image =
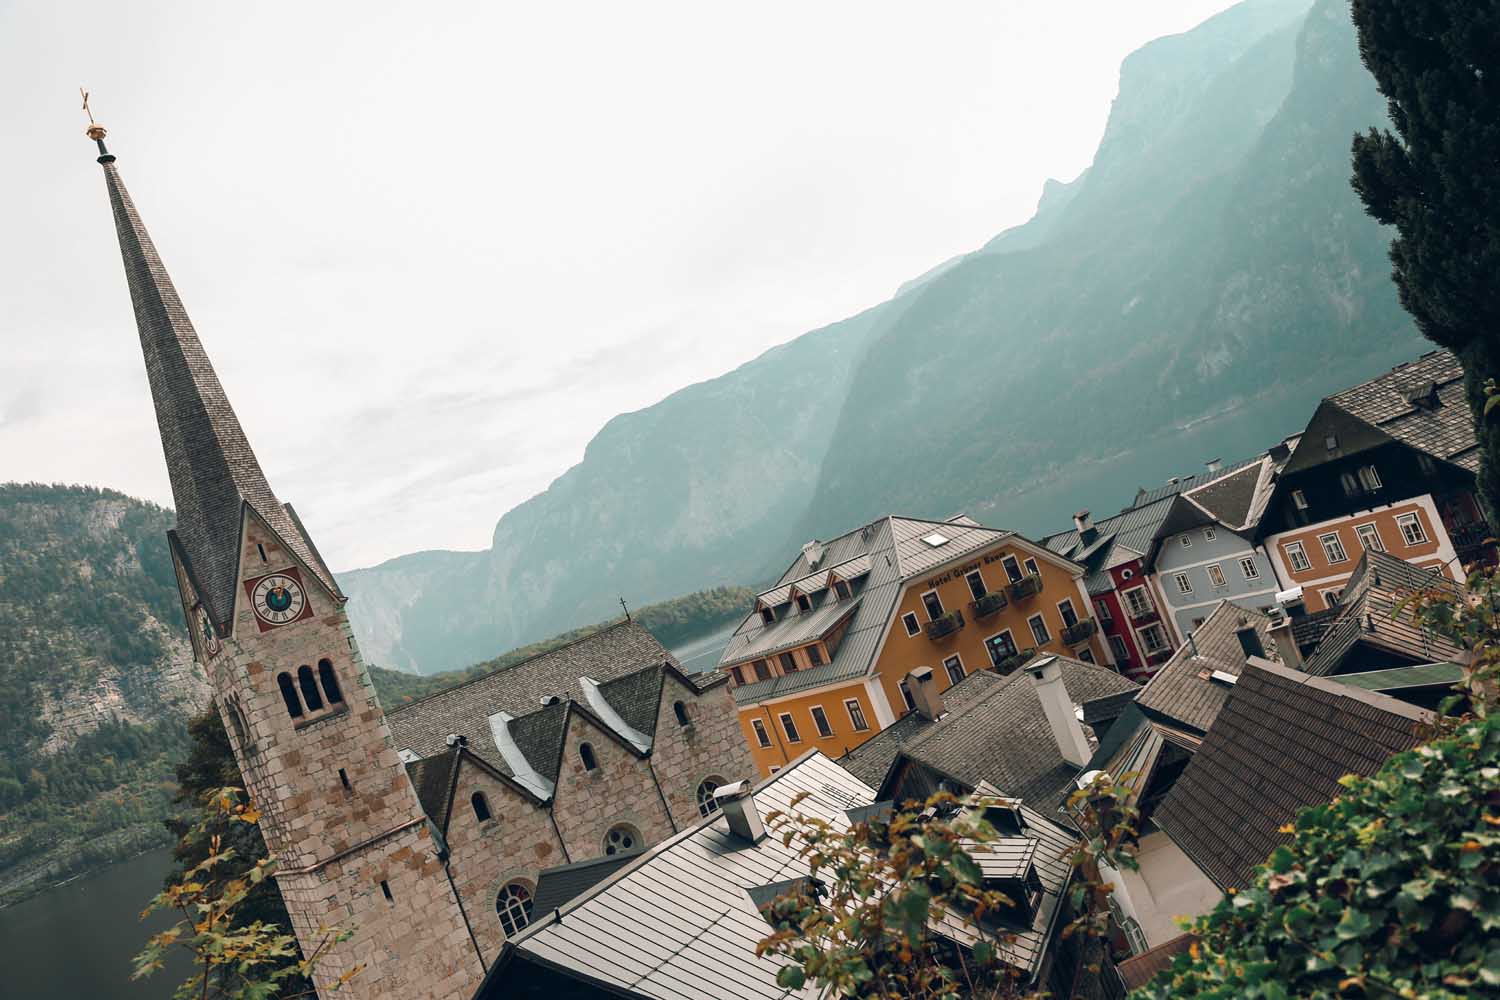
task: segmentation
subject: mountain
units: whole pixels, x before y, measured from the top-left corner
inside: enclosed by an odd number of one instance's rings
[[[421,553],[341,575],[366,654],[378,662],[424,672],[447,669],[610,613],[618,594],[638,603],[720,584],[765,581],[806,538],[829,535],[888,511],[944,517],[958,510],[1032,534],[1056,528],[1077,507],[1124,503],[1139,485],[1188,471],[1197,460],[1250,453],[1299,428],[1321,395],[1375,374],[1423,348],[1388,279],[1387,234],[1365,216],[1348,185],[1350,135],[1384,119],[1384,105],[1362,65],[1343,0],[1250,0],[1185,33],[1154,41],[1126,58],[1106,129],[1090,168],[1069,184],[1049,180],[1033,219],[905,284],[893,298],[843,322],[806,334],[717,379],[683,389],[654,406],[615,418],[591,442],[582,461],[540,494],[501,517],[486,553]]]
[[[0,483],[0,899],[26,888],[169,840],[160,820],[169,813],[171,767],[185,747],[185,720],[209,702],[208,684],[192,660],[164,535],[172,515],[158,507],[104,489]]]

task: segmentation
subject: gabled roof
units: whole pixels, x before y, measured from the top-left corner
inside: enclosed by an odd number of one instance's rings
[[[1229,700],[1185,770],[1155,814],[1155,821],[1206,875],[1223,889],[1248,887],[1255,867],[1290,836],[1279,831],[1304,807],[1327,802],[1340,792],[1339,778],[1347,774],[1372,775],[1391,755],[1417,745],[1417,724],[1434,721],[1431,714],[1400,701],[1258,659],[1247,664]]]
[[[1378,431],[1382,436],[1473,472],[1478,470],[1479,456],[1472,415],[1466,402],[1462,366],[1450,351],[1433,351],[1365,383],[1328,396],[1325,402]],[[1304,468],[1325,458],[1324,443],[1320,435],[1308,435],[1293,457],[1288,469]]]
[[[1267,634],[1273,620],[1260,612],[1226,600],[1221,601],[1205,621],[1141,690],[1136,702],[1149,717],[1203,733],[1209,730],[1234,689],[1228,684],[1212,678],[1214,670],[1239,677],[1247,658],[1238,638],[1238,629],[1247,623],[1254,626],[1267,655],[1276,648]]]
[[[937,723],[926,719],[916,711],[909,712],[837,760],[838,764],[872,787],[878,788],[883,782],[902,747]],[[955,712],[975,700],[986,696],[1003,683],[1002,676],[988,670],[979,670],[971,673],[942,693],[946,711]]]
[[[1211,516],[1230,531],[1241,531],[1252,529],[1258,523],[1274,491],[1273,478],[1276,463],[1267,453],[1249,464],[1186,492],[1184,496]]]
[[[1424,570],[1385,552],[1365,551],[1345,588],[1343,604],[1314,651],[1303,667],[1309,673],[1322,676],[1367,668],[1360,661],[1360,649],[1369,649],[1406,658],[1415,663],[1459,659],[1465,655],[1461,647],[1421,625],[1408,601],[1415,594],[1434,590],[1457,595],[1462,588],[1439,570]]]
[[[643,851],[635,850],[559,866],[542,871],[538,876],[532,902],[534,913],[546,913],[556,910],[636,859]]]

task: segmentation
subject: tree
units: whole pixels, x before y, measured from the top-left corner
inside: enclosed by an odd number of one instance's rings
[[[1500,571],[1485,569],[1472,573],[1464,596],[1441,593],[1412,595],[1423,624],[1459,642],[1472,656],[1457,694],[1445,704],[1445,711],[1468,703],[1470,714],[1437,725],[1430,740],[1389,760],[1372,778],[1344,777],[1342,793],[1330,803],[1304,810],[1287,829],[1292,840],[1276,849],[1245,891],[1229,896],[1193,926],[1199,940],[1141,993],[1153,998],[1362,997],[1456,998],[1500,994],[1500,716],[1493,711],[1500,666]]]
[[[174,993],[175,1000],[258,1000],[317,996],[311,987],[299,988],[294,983],[306,982],[316,964],[334,944],[350,937],[350,932],[320,927],[318,944],[307,958],[298,958],[298,942],[279,925],[243,920],[241,911],[253,891],[267,883],[273,866],[264,856],[245,865],[228,842],[235,827],[256,825],[259,816],[238,788],[221,788],[208,795],[201,820],[194,829],[208,843],[207,855],[154,898],[141,916],[164,910],[179,913],[178,923],[151,937],[135,961],[134,980],[146,977],[163,968],[165,955],[173,948],[184,948],[193,956],[194,972]],[[330,991],[336,991],[361,971],[357,966],[341,975]]]
[[[1485,384],[1500,375],[1500,173],[1500,3],[1495,0],[1353,0],[1352,9],[1362,58],[1388,103],[1392,131],[1373,128],[1353,140],[1353,185],[1373,218],[1398,230],[1390,252],[1401,301],[1425,337],[1454,352],[1464,366],[1466,395],[1473,414],[1480,447],[1479,498],[1492,525],[1500,526],[1500,410],[1485,411]]]

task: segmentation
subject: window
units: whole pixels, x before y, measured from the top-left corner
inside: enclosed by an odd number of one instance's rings
[[[779,658],[783,673],[792,673],[798,671],[798,666],[792,652],[788,651],[780,654]]]
[[[1168,648],[1168,644],[1163,629],[1159,623],[1153,623],[1140,630],[1139,633],[1145,653],[1149,656]]]
[[[1184,534],[1179,536],[1179,542],[1182,547],[1191,547],[1192,543],[1191,536]]]
[[[304,665],[298,668],[297,675],[298,685],[302,694],[303,702],[309,711],[316,711],[322,709],[324,705],[311,667]]]
[[[393,902],[393,895],[388,880],[380,880],[379,884],[384,898],[388,901]]]
[[[774,623],[776,619],[774,609],[762,606],[759,612],[762,620],[765,625],[769,625]]]
[[[908,636],[916,636],[921,630],[920,623],[915,613],[907,612],[902,615],[902,623]]]
[[[1036,576],[1040,576],[1039,568],[1038,565],[1034,559],[1028,558],[1024,564],[1028,574]]]
[[[898,686],[906,711],[909,712],[915,709],[915,701],[907,681],[904,679],[899,682]]]
[[[955,684],[964,679],[966,673],[959,656],[955,655],[947,658],[943,661],[943,665],[946,671],[951,685]]]
[[[1226,580],[1225,575],[1220,564],[1216,563],[1211,563],[1206,568],[1211,585],[1216,588],[1220,588],[1226,586]]]
[[[1057,604],[1062,622],[1066,628],[1071,628],[1079,624],[1079,619],[1075,611],[1070,599],[1065,599]]]
[[[771,747],[771,740],[765,727],[762,721],[758,719],[752,719],[751,724],[757,740],[758,745],[762,748],[767,748]]]
[[[631,851],[640,846],[642,842],[640,833],[632,826],[628,824],[617,824],[609,829],[604,838],[603,846],[604,854],[610,856]]]
[[[684,702],[680,700],[674,702],[673,709],[676,720],[679,726],[686,727],[692,724]]]
[[[1311,565],[1307,557],[1301,542],[1295,541],[1286,544],[1283,548],[1293,572],[1302,572],[1310,569]]]
[[[226,702],[229,716],[239,744],[241,748],[247,751],[253,751],[248,734],[248,727],[241,707],[237,699],[232,696]]]
[[[304,711],[293,680],[288,672],[282,671],[276,679],[290,717],[295,719],[303,716]]]
[[[921,540],[930,547],[935,548],[940,547],[949,541],[948,537],[938,532],[933,532],[927,535],[922,536]]]
[[[497,898],[496,907],[503,930],[507,936],[512,936],[529,924],[532,913],[533,904],[532,893],[528,886],[518,881],[506,885],[500,892]]]
[[[1417,453],[1417,459],[1420,471],[1425,475],[1431,476],[1436,474],[1436,468],[1435,463],[1432,457],[1424,452]]]
[[[1291,496],[1292,500],[1297,510],[1302,511],[1308,510],[1309,506],[1308,502],[1302,490],[1291,490]]]
[[[1018,651],[1010,631],[1007,630],[985,640],[985,645],[989,655],[992,665],[998,666],[1005,660],[1016,655]]]
[[[1111,608],[1106,600],[1098,599],[1095,603],[1099,619],[1106,624],[1111,624],[1113,620]]]
[[[972,596],[976,601],[987,593],[987,588],[979,571],[977,570],[966,575],[965,579]]]
[[[1260,573],[1257,565],[1253,556],[1249,556],[1240,558],[1239,565],[1243,578],[1248,581],[1259,579]]]
[[[821,738],[829,738],[834,734],[823,707],[815,705],[811,707],[810,711],[816,730]]]
[[[348,776],[346,769],[341,768],[337,771],[342,786],[345,791],[352,791],[352,785]]]
[[[1130,652],[1123,638],[1119,635],[1112,635],[1108,637],[1110,642],[1111,648],[1116,661],[1122,663],[1130,661]]]
[[[1327,561],[1331,564],[1347,561],[1348,557],[1337,533],[1326,533],[1318,536]]]
[[[1415,512],[1397,516],[1397,522],[1404,540],[1409,547],[1425,543],[1428,539],[1419,517]]]
[[[1123,596],[1129,613],[1135,619],[1151,613],[1154,609],[1145,587],[1141,586],[1124,592]]]
[[[342,703],[343,699],[334,669],[330,659],[320,659],[318,663],[318,675],[327,703],[331,705]]]
[[[1011,582],[1018,582],[1023,576],[1018,563],[1014,556],[1007,555],[1002,560],[1002,565],[1008,577]]]
[[[1346,497],[1357,497],[1361,492],[1361,488],[1359,482],[1353,473],[1345,472],[1340,475],[1340,483]]]
[[[1358,474],[1360,483],[1366,491],[1372,492],[1382,488],[1382,482],[1375,467],[1370,464],[1359,469]]]
[[[834,588],[837,599],[842,600],[846,600],[850,598],[852,593],[848,584],[842,580],[835,580],[834,584]]]
[[[809,661],[812,666],[820,666],[824,661],[819,647],[815,645],[807,647],[807,654]]]
[[[812,607],[810,599],[806,595],[798,593],[795,598],[798,609],[803,613],[811,611]]]
[[[715,795],[718,787],[723,783],[721,778],[716,776],[705,779],[698,787],[696,793],[697,807],[701,817],[707,817],[719,809]]]
[[[745,684],[745,682],[741,667],[737,664],[729,668],[730,673],[736,686]]]
[[[588,772],[592,772],[598,770],[598,762],[593,748],[590,743],[585,742],[580,744],[579,749],[579,754],[581,761]]]
[[[1201,616],[1193,617],[1191,627],[1192,631],[1195,632],[1205,623],[1206,618]]]
[[[1028,623],[1036,643],[1039,647],[1049,642],[1051,638],[1042,615],[1038,614],[1028,618]]]
[[[789,743],[796,743],[800,742],[800,736],[792,716],[790,713],[780,713],[779,718],[783,731]]]
[[[1184,595],[1189,595],[1193,593],[1193,589],[1188,574],[1184,573],[1176,573],[1173,578],[1179,594]]]
[[[768,680],[771,676],[768,663],[763,659],[753,661],[752,666],[756,676],[757,680]]]
[[[1385,549],[1375,523],[1368,523],[1356,526],[1355,531],[1362,548],[1367,551],[1383,552]]]
[[[935,620],[944,616],[944,609],[940,599],[934,590],[923,594],[921,599],[927,614],[930,620]]]
[[[1216,539],[1217,535],[1216,528],[1212,527],[1205,527],[1203,531],[1203,536],[1206,541],[1212,541]]]
[[[266,552],[263,544],[258,542],[256,546],[261,560],[264,563],[268,561]]]
[[[491,820],[492,814],[487,802],[486,798],[482,791],[475,791],[471,796],[471,806],[478,822],[483,823]]]
[[[1324,600],[1326,607],[1331,609],[1340,606],[1342,602],[1343,588],[1322,591],[1321,594]]]
[[[869,727],[860,704],[856,699],[849,699],[844,702],[853,729],[857,732],[867,731]]]
[[[1090,648],[1086,647],[1077,653],[1077,659],[1083,662],[1092,664],[1096,662]]]

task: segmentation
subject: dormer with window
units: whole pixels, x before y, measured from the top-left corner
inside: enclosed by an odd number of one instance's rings
[[[756,609],[764,625],[768,626],[774,624],[776,620],[776,614],[774,608],[759,600]]]

